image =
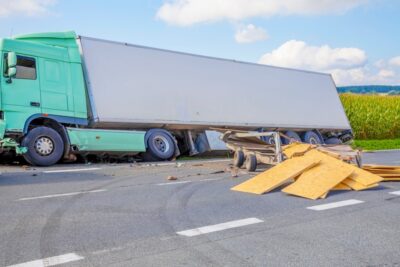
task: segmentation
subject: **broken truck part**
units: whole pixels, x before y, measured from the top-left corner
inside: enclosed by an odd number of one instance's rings
[[[336,87],[330,75],[319,73],[253,64],[176,52],[79,36],[72,32],[60,32],[23,35],[0,40],[0,68],[3,72],[0,78],[1,101],[0,106],[0,139],[7,140],[0,143],[2,151],[18,150],[30,164],[46,166],[54,164],[63,159],[71,159],[78,154],[101,154],[138,155],[147,160],[172,160],[181,153],[194,154],[212,149],[206,130],[214,128],[281,132],[304,141],[321,143],[328,139],[336,138],[337,142],[347,141],[351,136],[351,129],[336,91]]]

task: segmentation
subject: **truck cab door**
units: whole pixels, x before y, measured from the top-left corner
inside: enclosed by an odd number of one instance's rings
[[[40,100],[40,86],[37,71],[37,59],[34,57],[22,55],[17,53],[17,65],[16,67],[17,71],[15,76],[10,79],[6,77],[7,67],[7,53],[3,53],[3,57],[4,67],[1,81],[3,109],[10,112],[25,113],[24,116],[41,113]]]
[[[68,63],[56,60],[42,58],[38,60],[41,66],[40,71],[41,102],[42,112],[56,115],[67,116],[74,116],[74,107],[71,80],[71,73]]]

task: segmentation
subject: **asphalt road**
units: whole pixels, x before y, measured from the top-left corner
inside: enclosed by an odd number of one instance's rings
[[[229,172],[223,172],[230,162],[219,160],[215,162],[205,161],[151,165],[146,164],[138,165],[61,165],[50,168],[1,167],[0,186],[0,266],[16,265],[22,267],[41,266],[124,266],[400,266],[400,183],[388,182],[373,190],[358,192],[334,192],[327,199],[314,201],[285,195],[279,190],[260,196],[230,191],[231,187],[252,176],[244,172],[234,179]],[[400,152],[366,154],[363,162],[374,163],[400,164]],[[334,203],[330,209],[315,210],[308,208],[329,203]],[[178,180],[168,181],[167,176],[176,176]]]

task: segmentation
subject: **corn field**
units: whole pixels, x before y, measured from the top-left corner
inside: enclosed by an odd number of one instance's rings
[[[389,139],[400,138],[400,96],[372,95],[341,94],[340,97],[349,120],[355,134],[356,139]]]

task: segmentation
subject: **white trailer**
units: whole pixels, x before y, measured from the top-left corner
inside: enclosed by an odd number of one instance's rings
[[[238,128],[252,130],[262,128],[270,130],[290,130],[300,131],[319,130],[320,132],[349,130],[350,126],[337,92],[334,82],[329,74],[282,68],[195,55],[97,39],[85,37],[78,37],[85,66],[86,76],[91,102],[93,122],[97,127],[144,128],[161,127],[174,130],[179,129],[185,130],[219,128]]]

